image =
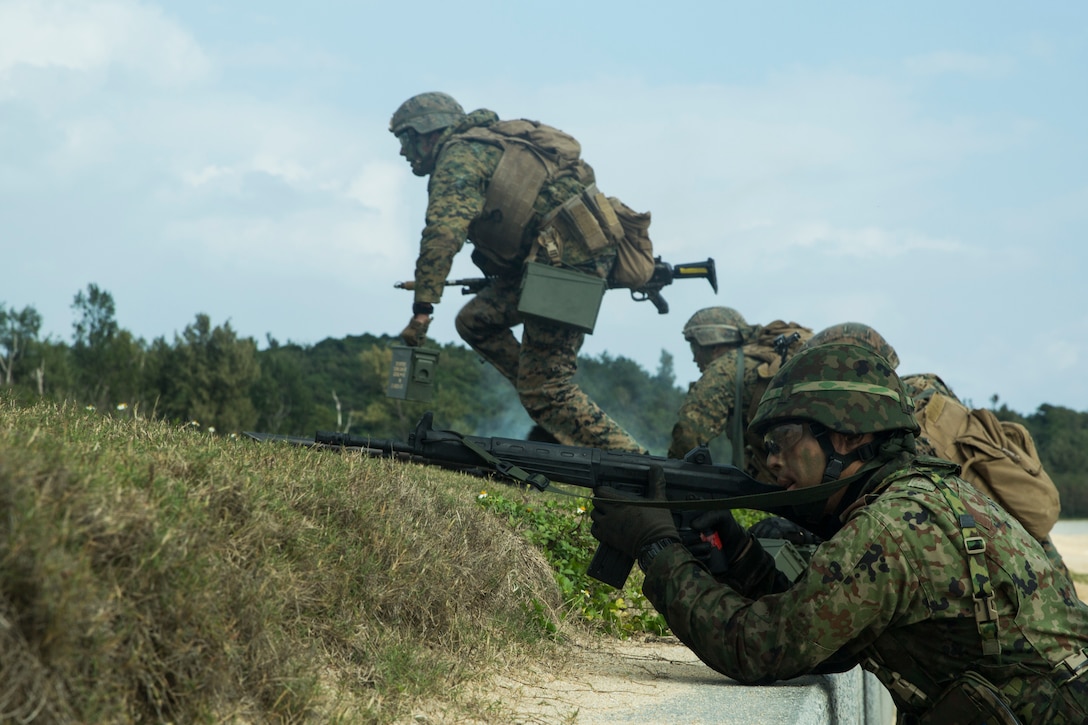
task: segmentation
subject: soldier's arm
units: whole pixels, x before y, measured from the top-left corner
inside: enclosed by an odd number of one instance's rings
[[[690,389],[681,406],[674,426],[668,455],[672,458],[681,458],[694,447],[718,437],[726,428],[734,412],[735,382],[732,377],[734,367],[730,365],[726,370],[718,366],[711,366]]]
[[[477,144],[455,142],[447,145],[440,154],[428,184],[428,202],[415,273],[415,302],[435,303],[440,300],[455,256],[463,246],[468,236],[470,224],[479,216],[484,206],[486,182],[493,167],[491,156],[496,150]]]
[[[643,591],[658,611],[662,613],[674,634],[710,667],[743,683],[766,683],[810,673],[845,670],[857,663],[847,653],[858,651],[881,634],[912,600],[910,565],[896,555],[899,549],[894,537],[877,521],[855,519],[842,532],[817,550],[806,573],[788,591],[750,598],[717,581],[681,546],[669,547],[655,558],[646,573]],[[874,549],[887,552],[888,567],[874,567],[871,560]]]

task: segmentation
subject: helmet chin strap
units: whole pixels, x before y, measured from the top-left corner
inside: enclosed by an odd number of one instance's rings
[[[825,426],[816,422],[809,422],[811,432],[825,454],[827,461],[822,478],[822,483],[827,483],[839,480],[845,468],[856,461],[868,461],[873,459],[877,452],[873,442],[868,442],[846,454],[842,454],[836,451],[830,439],[830,430]]]

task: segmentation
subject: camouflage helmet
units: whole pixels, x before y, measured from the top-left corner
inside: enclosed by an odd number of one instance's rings
[[[688,320],[683,329],[683,336],[689,342],[703,347],[726,344],[742,344],[750,329],[742,315],[733,308],[725,307],[708,307],[698,311]]]
[[[786,363],[772,379],[750,424],[750,430],[759,436],[778,423],[799,419],[818,422],[830,430],[848,434],[874,433],[898,430],[919,431],[919,426],[913,414],[914,405],[898,376],[885,359],[867,348],[846,343],[830,343],[800,351]]]
[[[413,96],[400,105],[393,115],[390,122],[390,130],[395,136],[410,128],[421,134],[424,134],[454,125],[460,122],[466,115],[461,105],[450,95],[439,92],[428,92]]]
[[[855,322],[844,322],[826,328],[818,332],[805,342],[800,349],[804,350],[815,346],[838,342],[859,345],[875,352],[886,359],[894,370],[899,367],[899,359],[895,350],[878,331],[863,323]]]

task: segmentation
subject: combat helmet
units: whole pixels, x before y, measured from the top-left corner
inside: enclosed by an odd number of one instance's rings
[[[859,345],[875,352],[889,362],[894,370],[899,367],[899,359],[895,350],[879,332],[864,323],[854,322],[844,322],[826,328],[818,332],[803,344],[800,350],[804,350],[816,346],[839,342]]]
[[[848,434],[877,433],[900,430],[919,432],[919,426],[913,414],[914,404],[899,378],[886,359],[867,348],[847,343],[829,343],[800,351],[786,363],[772,379],[760,402],[748,429],[760,436],[776,424],[798,420],[816,422],[828,430]]]
[[[727,344],[743,344],[751,329],[741,314],[733,308],[721,306],[701,309],[690,318],[683,328],[683,337],[690,343],[704,347]]]
[[[389,128],[395,136],[410,128],[420,134],[424,134],[458,124],[466,115],[462,106],[450,95],[440,92],[426,92],[412,97],[402,103],[392,116]]]

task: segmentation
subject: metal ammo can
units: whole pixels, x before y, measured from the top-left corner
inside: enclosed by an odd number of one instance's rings
[[[406,400],[425,402],[431,400],[433,392],[433,381],[440,352],[439,349],[393,345],[392,350],[392,361],[386,393],[387,397]]]

